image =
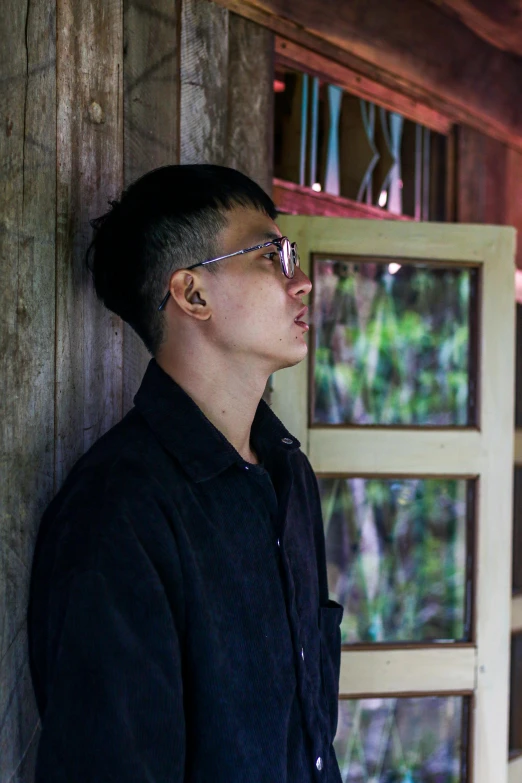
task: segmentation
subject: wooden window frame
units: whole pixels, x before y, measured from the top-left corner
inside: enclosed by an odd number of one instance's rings
[[[446,207],[448,221],[452,221],[455,213],[455,161],[454,122],[446,115],[398,91],[386,86],[343,65],[282,36],[274,35],[274,58],[275,66],[301,71],[337,86],[358,97],[401,115],[406,119],[425,127],[448,138],[447,152]],[[397,215],[379,207],[365,204],[344,197],[316,191],[309,187],[277,178],[273,178],[273,198],[280,212],[288,214],[298,214],[380,220],[416,221],[414,217],[407,215]]]

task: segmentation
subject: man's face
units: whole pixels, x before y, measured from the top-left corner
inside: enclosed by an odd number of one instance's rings
[[[257,361],[269,373],[298,363],[305,357],[308,349],[305,337],[307,330],[306,324],[296,322],[296,318],[305,321],[303,298],[311,291],[311,281],[298,267],[292,280],[283,275],[277,249],[273,246],[248,254],[236,256],[219,262],[220,268],[216,275],[206,272],[205,284],[212,313],[209,324],[217,347],[229,354],[242,357],[247,365]],[[238,207],[227,212],[228,225],[218,236],[217,255],[224,255],[268,241],[273,237],[280,237],[281,233],[272,219],[255,209]]]

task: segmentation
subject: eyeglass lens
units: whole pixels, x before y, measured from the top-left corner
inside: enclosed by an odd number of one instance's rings
[[[293,278],[295,271],[295,267],[299,265],[299,262],[296,243],[291,243],[287,238],[283,238],[281,245],[283,265],[285,275],[289,278]]]

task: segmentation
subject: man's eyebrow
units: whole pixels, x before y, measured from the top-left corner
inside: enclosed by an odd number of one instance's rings
[[[254,244],[277,239],[280,239],[282,236],[274,232],[264,232],[264,233],[256,235],[256,239],[254,240]]]

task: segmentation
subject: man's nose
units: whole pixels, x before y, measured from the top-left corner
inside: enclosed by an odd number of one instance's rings
[[[294,275],[290,282],[290,286],[294,295],[297,296],[301,296],[308,295],[312,289],[312,283],[310,279],[303,271],[300,267],[296,267]]]

